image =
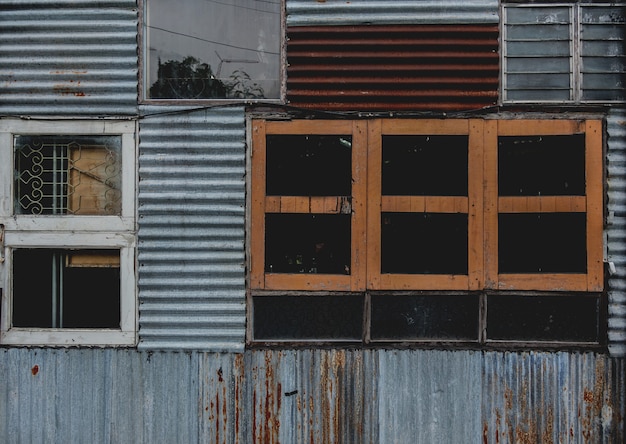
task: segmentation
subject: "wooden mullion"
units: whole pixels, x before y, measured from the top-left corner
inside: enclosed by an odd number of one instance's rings
[[[366,289],[367,271],[367,210],[366,206],[367,198],[367,162],[368,158],[367,147],[368,140],[367,123],[357,120],[353,123],[352,140],[352,167],[351,234],[351,291],[362,291]]]
[[[266,288],[274,290],[298,290],[315,291],[319,290],[334,291],[350,291],[352,279],[350,275],[317,274],[307,273],[267,273],[265,276]]]
[[[467,275],[437,275],[431,274],[427,275],[423,274],[379,274],[380,289],[389,290],[446,290],[467,290],[469,287],[469,280]]]
[[[482,189],[483,193],[483,223],[484,229],[483,233],[484,251],[484,287],[487,289],[494,289],[498,288],[498,172],[498,121],[490,120],[484,121],[483,138],[483,185]]]
[[[390,135],[463,135],[468,134],[468,121],[464,119],[404,119],[392,120],[384,119],[381,125],[381,134]]]
[[[250,187],[251,193],[250,209],[251,213],[250,258],[250,287],[253,289],[261,289],[265,288],[265,275],[264,271],[265,251],[265,227],[266,177],[266,128],[265,121],[261,120],[252,120],[252,152],[251,183]]]
[[[266,130],[268,134],[285,135],[301,134],[308,135],[350,135],[352,132],[353,121],[331,120],[296,120],[292,121],[266,121]]]
[[[518,274],[499,274],[498,290],[522,290],[553,291],[556,289],[566,289],[569,291],[587,291],[588,287],[587,282],[588,278],[586,274],[552,273],[522,273]]]
[[[588,291],[599,291],[603,289],[603,218],[603,199],[604,195],[603,186],[603,140],[602,135],[603,131],[602,122],[597,120],[586,122],[586,137],[585,141],[586,153],[587,221],[587,261]]]
[[[381,202],[382,180],[382,124],[380,119],[368,121],[367,154],[367,260],[367,287],[370,289],[379,289],[381,284],[380,281],[381,259]]]
[[[498,208],[500,213],[538,213],[573,212],[586,212],[587,200],[585,196],[519,196],[512,197],[507,196],[498,198]]]
[[[563,135],[582,134],[585,130],[585,122],[581,120],[531,120],[523,119],[521,120],[500,120],[498,123],[498,134],[501,136],[518,136],[535,135],[539,136],[544,135]]]
[[[463,196],[381,196],[381,208],[382,212],[406,212],[419,213],[423,212],[442,213],[468,213],[468,198]]]
[[[484,227],[483,210],[484,206],[483,197],[484,172],[483,167],[484,161],[483,150],[484,124],[483,120],[471,120],[469,125],[468,166],[468,196],[466,204],[468,215],[468,282],[470,290],[478,290],[484,287]]]

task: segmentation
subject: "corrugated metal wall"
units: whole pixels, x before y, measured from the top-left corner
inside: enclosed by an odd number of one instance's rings
[[[135,0],[65,0],[52,2],[39,0],[0,0],[0,115],[78,115],[82,116],[133,115],[137,113],[138,63],[137,40],[138,13]]]
[[[286,0],[287,26],[335,25],[388,24],[459,24],[498,23],[498,0],[383,0],[332,0],[322,1],[300,0]]]
[[[608,144],[607,167],[608,201],[607,233],[608,253],[608,261],[614,264],[616,270],[609,274],[608,281],[609,285],[608,328],[609,350],[613,356],[626,356],[626,110],[616,108],[611,110],[607,120]]]
[[[242,107],[187,111],[172,107],[145,107],[140,125],[139,143],[138,250],[140,349],[178,350],[187,349],[239,351],[243,349],[245,336],[245,259],[244,255],[245,223],[245,134],[244,111]]]
[[[243,354],[137,352],[133,350],[95,349],[0,349],[0,370],[4,383],[0,385],[0,443],[34,442],[206,443],[416,443],[611,443],[624,442],[624,361],[590,353],[510,353],[467,351],[386,350],[320,350],[248,351]]]
[[[456,25],[316,26],[287,27],[287,98],[290,105],[325,110],[399,111],[404,110],[443,111],[479,109],[496,105],[498,100],[499,72],[498,39],[499,29],[497,25]]]

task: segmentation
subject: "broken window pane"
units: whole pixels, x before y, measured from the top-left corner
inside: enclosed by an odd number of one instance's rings
[[[420,339],[460,340],[478,340],[479,300],[477,295],[427,295],[423,296],[403,295],[371,295],[371,339],[401,340]]]
[[[566,135],[564,136],[517,136],[499,137],[498,160],[499,164],[498,179],[499,195],[504,196],[573,195],[585,195],[585,135]]]
[[[266,149],[266,195],[301,196],[351,196],[352,160],[352,147],[351,136],[279,135],[267,136]]]
[[[487,312],[487,339],[498,340],[595,342],[599,342],[599,324],[600,302],[598,296],[574,295],[569,294],[554,296],[524,296],[492,295],[488,297]]]
[[[314,339],[321,340],[361,340],[363,327],[363,295],[341,295],[339,296],[258,296],[254,298],[254,336],[256,340],[277,340],[281,339],[304,340]]]
[[[351,254],[351,215],[340,214],[336,215],[318,214],[266,214],[266,248],[265,271],[272,273],[311,273],[334,274],[350,274]]]
[[[117,136],[32,136],[15,136],[15,213],[20,214],[33,214],[56,215],[66,214],[81,215],[121,215],[121,181],[122,163],[121,156],[121,138]]]
[[[586,273],[586,213],[524,213],[520,214],[499,214],[499,273]]]
[[[436,274],[467,274],[468,268],[468,218],[466,214],[418,213],[382,213],[381,230],[382,243],[381,250],[381,273]]]
[[[146,97],[152,99],[247,99],[280,98],[281,1],[233,0],[227,1],[186,0],[178,3],[167,0],[147,0],[146,5],[146,25],[145,34],[147,39],[146,64]]]
[[[13,251],[13,327],[67,328],[120,328],[120,259],[119,250],[63,250],[41,249],[18,249]]]
[[[467,196],[468,188],[468,136],[410,136],[388,135],[383,137],[382,172],[382,195],[391,195]]]

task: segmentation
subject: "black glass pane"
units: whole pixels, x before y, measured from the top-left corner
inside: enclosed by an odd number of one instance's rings
[[[301,196],[351,196],[351,189],[352,171],[351,167],[352,147],[351,136],[323,135],[269,135],[266,140],[266,195]]]
[[[265,271],[273,273],[311,273],[334,274],[349,274],[351,261],[351,216],[342,214],[333,215],[309,214],[266,214],[266,244]]]
[[[479,313],[479,300],[477,295],[448,296],[436,295],[419,296],[373,295],[371,299],[371,339],[380,339],[405,340],[416,339],[463,340],[477,340]]]
[[[522,214],[499,214],[499,273],[586,273],[586,222],[584,213],[526,213]]]
[[[276,340],[281,339],[304,340],[308,339],[361,340],[362,336],[363,314],[363,296],[342,295],[340,296],[266,296],[254,298],[254,339],[259,340]]]
[[[498,153],[499,169],[498,180],[499,192],[500,196],[574,195],[585,195],[585,142],[584,135],[567,135],[563,136],[508,136],[499,138],[499,149]]]
[[[517,340],[595,342],[599,341],[599,297],[563,295],[553,296],[510,296],[494,295],[488,297],[487,314],[487,335],[489,339],[498,340]]]
[[[36,249],[22,249],[13,251],[13,327],[67,328],[120,328],[120,276],[119,265],[111,265],[110,257],[115,257],[114,262],[119,263],[119,252],[115,250],[83,250],[82,260],[77,260],[73,252],[58,250]]]
[[[468,136],[383,136],[382,173],[382,195],[425,195],[448,196],[466,196],[468,188]]]
[[[467,214],[403,213],[382,213],[381,218],[381,234],[382,238],[381,257],[381,273],[436,274],[467,274],[468,262],[468,223]]]

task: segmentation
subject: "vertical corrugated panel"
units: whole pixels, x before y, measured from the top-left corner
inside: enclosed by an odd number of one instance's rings
[[[313,26],[291,27],[287,28],[287,98],[291,105],[328,110],[460,110],[479,109],[496,104],[498,96],[499,66],[497,25],[423,25],[373,26]]]
[[[376,0],[334,0],[322,1],[300,0],[286,0],[287,26],[294,26],[385,24],[407,24],[444,23],[453,24],[470,23],[475,24],[498,23],[498,0],[492,0]]]
[[[620,360],[613,360],[604,355],[561,353],[486,353],[483,368],[483,442],[508,444],[519,443],[611,443],[624,442],[623,426],[624,390],[624,363]]]
[[[137,113],[138,64],[137,36],[138,14],[135,0],[66,0],[53,2],[37,0],[0,0],[0,107],[0,115],[129,115]]]
[[[151,443],[198,442],[198,355],[187,354],[139,353],[133,350],[117,349],[5,349],[0,351],[0,373],[4,382],[0,385],[0,443]]]
[[[139,224],[138,241],[139,271],[140,349],[202,349],[215,351],[243,349],[245,337],[245,256],[244,252],[245,166],[245,134],[244,111],[241,107],[186,112],[170,107],[152,107],[144,109],[146,116],[140,121],[139,174]]]
[[[509,6],[504,9],[505,21],[503,49],[504,53],[503,80],[504,100],[517,101],[567,101],[573,99],[571,69],[572,58],[571,41],[573,35],[571,25],[570,7],[564,6],[538,7],[519,7]]]
[[[592,353],[538,352],[512,353],[468,351],[404,350],[254,350],[243,353],[147,352],[125,349],[0,349],[0,443],[38,442],[219,443],[370,443],[624,443],[625,371],[624,360]]]
[[[607,236],[608,250],[608,261],[614,265],[614,271],[609,273],[608,283],[609,287],[608,298],[608,329],[609,349],[612,355],[622,357],[626,356],[626,110],[617,108],[611,110],[607,120],[608,143],[607,166],[608,198]]]
[[[626,23],[626,6],[599,7],[587,6],[581,6],[581,50],[582,101],[626,101],[626,49],[625,45]]]

